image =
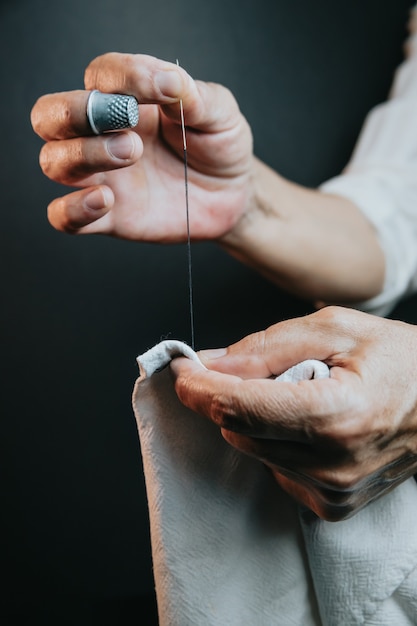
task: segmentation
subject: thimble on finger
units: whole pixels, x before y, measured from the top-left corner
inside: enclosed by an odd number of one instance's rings
[[[98,135],[105,132],[121,130],[127,128],[135,127],[138,123],[139,119],[139,113],[138,102],[133,96],[118,94],[109,94],[94,90],[89,94],[87,105],[87,115],[92,131]]]

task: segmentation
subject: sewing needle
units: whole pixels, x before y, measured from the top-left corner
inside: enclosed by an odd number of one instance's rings
[[[183,147],[184,174],[185,192],[186,218],[187,232],[187,245],[188,267],[189,306],[190,312],[191,340],[191,346],[193,350],[195,349],[194,328],[193,294],[192,273],[191,244],[189,217],[189,205],[188,182],[188,168],[187,149],[185,125],[183,101],[181,97],[179,102],[180,106],[181,129],[182,133]],[[176,62],[179,67],[179,62],[177,58]]]

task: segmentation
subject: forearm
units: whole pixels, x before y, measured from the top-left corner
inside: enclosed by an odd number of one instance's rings
[[[229,253],[255,269],[282,288],[307,299],[344,303],[366,300],[378,294],[382,290],[384,279],[384,256],[373,227],[356,206],[346,198],[299,186],[286,180],[256,158],[254,162],[253,191],[249,208],[234,229],[220,243]]]
[[[416,112],[417,38],[415,12],[410,25],[411,36],[408,42],[406,58],[397,70],[387,101],[371,110],[365,121],[351,158],[341,174],[326,182],[317,190],[309,190],[288,182],[262,163],[255,161],[251,202],[247,212],[222,243],[230,253],[253,267],[283,288],[309,299],[348,304],[385,316],[403,295],[417,291],[417,121]]]

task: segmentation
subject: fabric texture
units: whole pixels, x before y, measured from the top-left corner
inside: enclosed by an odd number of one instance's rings
[[[199,362],[198,357],[187,345],[177,341],[164,341],[137,358],[140,372],[133,394],[133,405],[140,437],[149,507],[152,551],[160,626],[345,626],[349,625],[408,626],[417,623],[417,534],[414,529],[417,516],[417,485],[410,479],[348,520],[336,523],[324,522],[307,510],[301,509],[280,489],[264,466],[230,447],[212,423],[182,406],[176,397],[168,366],[170,359],[181,354]],[[328,375],[328,367],[315,361],[301,364],[285,375],[293,380]]]

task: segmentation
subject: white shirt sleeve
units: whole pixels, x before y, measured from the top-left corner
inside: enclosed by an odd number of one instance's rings
[[[417,27],[417,4],[410,18],[410,37],[406,44],[406,58],[396,71],[393,84],[387,101],[371,110],[366,119],[351,158],[342,174],[323,183],[320,187],[322,191],[347,197],[364,213],[376,229],[386,260],[385,284],[382,292],[375,298],[356,304],[357,308],[380,315],[388,314],[401,297],[417,290]]]

